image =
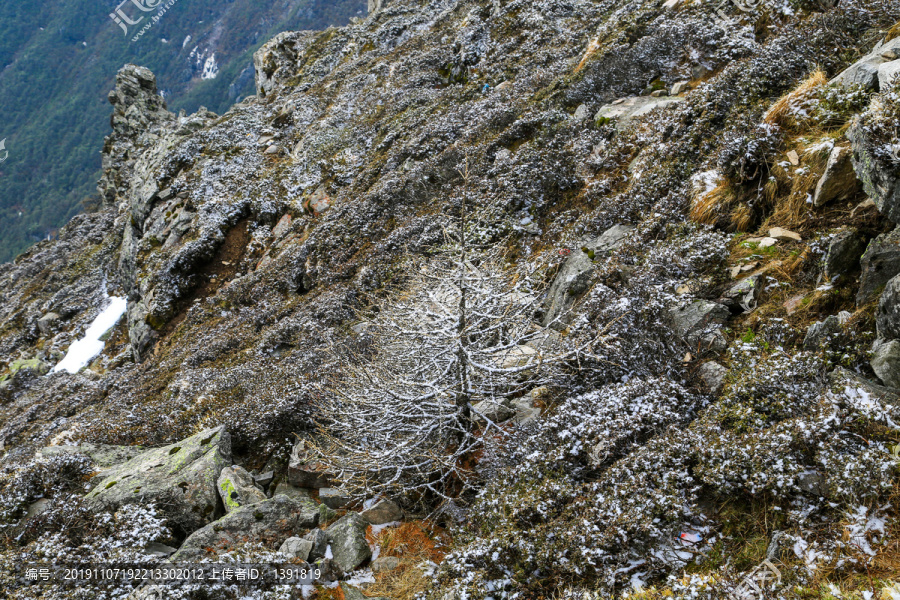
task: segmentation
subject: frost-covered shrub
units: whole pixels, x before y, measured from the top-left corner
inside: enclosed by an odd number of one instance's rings
[[[93,474],[93,467],[89,458],[79,454],[64,454],[44,460],[33,461],[18,469],[7,468],[0,475],[0,527],[9,526],[22,516],[30,503],[42,498],[52,498],[72,490],[80,490],[88,475]]]
[[[727,133],[718,159],[718,166],[725,175],[738,182],[752,181],[766,174],[768,170],[768,165],[783,141],[783,136],[778,126],[767,124],[759,124],[749,132],[733,131]]]

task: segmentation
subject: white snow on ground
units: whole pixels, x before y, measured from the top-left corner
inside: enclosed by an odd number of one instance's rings
[[[110,303],[95,319],[86,332],[84,337],[71,345],[65,357],[53,368],[52,372],[65,371],[72,373],[76,373],[86,366],[103,350],[104,342],[99,339],[114,326],[126,311],[127,303],[125,298],[109,297]]]
[[[218,73],[219,69],[215,59],[215,53],[214,53],[206,59],[204,65],[202,73],[201,78],[205,80],[208,79],[215,79]]]

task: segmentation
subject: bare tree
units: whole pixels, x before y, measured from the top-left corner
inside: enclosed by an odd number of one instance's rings
[[[457,234],[445,255],[415,265],[412,280],[403,293],[394,294],[381,304],[378,314],[365,325],[369,342],[366,353],[343,352],[341,375],[320,390],[320,450],[328,467],[346,489],[358,496],[380,493],[431,493],[449,500],[472,486],[477,455],[487,435],[504,435],[505,428],[491,419],[500,405],[507,406],[537,387],[553,383],[560,376],[565,362],[580,351],[579,347],[563,351],[564,342],[557,333],[540,327],[532,321],[539,305],[539,293],[528,280],[515,282],[504,271],[499,254],[473,250],[466,240],[466,203],[463,197]]]

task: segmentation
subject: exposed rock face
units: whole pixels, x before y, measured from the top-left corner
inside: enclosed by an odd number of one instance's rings
[[[264,545],[273,550],[278,548],[288,539],[315,527],[319,521],[319,511],[313,503],[294,501],[282,495],[258,503],[240,507],[219,520],[196,531],[187,538],[180,549],[172,558],[173,562],[194,560],[209,555],[212,549],[212,555],[233,550],[239,543],[252,542]]]
[[[372,553],[364,535],[369,523],[357,513],[349,513],[330,526],[326,531],[327,538],[332,550],[334,561],[340,569],[346,573],[354,570],[366,563],[371,558]]]
[[[231,462],[231,446],[229,434],[221,427],[202,432],[178,443],[144,452],[124,463],[110,469],[106,475],[86,497],[86,501],[99,509],[114,509],[125,504],[154,502],[164,511],[174,527],[186,533],[193,531],[215,519],[218,497],[216,482],[222,469]]]
[[[564,328],[567,320],[567,314],[579,296],[587,290],[592,281],[593,263],[619,246],[634,228],[623,225],[617,225],[604,232],[602,235],[587,242],[582,249],[575,249],[563,265],[547,294],[545,303],[547,307],[543,322],[545,327]]]
[[[900,274],[891,279],[887,284],[880,298],[876,316],[877,331],[879,339],[888,340],[900,339]]]
[[[880,212],[895,223],[900,223],[900,175],[893,161],[886,159],[881,150],[883,142],[867,124],[874,119],[885,119],[883,115],[885,109],[881,100],[875,99],[866,114],[854,119],[853,124],[846,134],[852,143],[853,156],[852,160],[855,171],[866,193],[875,203]]]
[[[861,306],[874,299],[886,283],[900,273],[900,229],[896,229],[886,234],[880,235],[870,242],[861,260],[862,270],[859,289],[856,299],[857,306]]]
[[[879,42],[872,51],[835,77],[831,82],[844,86],[858,85],[868,89],[879,89],[882,81],[879,76],[882,66],[890,62],[884,54],[894,51],[900,51],[900,38],[895,38],[888,42]]]
[[[675,96],[660,96],[656,97],[646,96],[624,98],[616,103],[603,106],[594,117],[595,121],[601,124],[612,121],[619,130],[625,130],[635,118],[648,114],[652,110],[669,106],[681,102],[683,98]]]
[[[847,276],[859,268],[860,260],[866,249],[867,243],[866,238],[853,228],[847,228],[838,232],[831,241],[825,257],[825,275],[830,281]]]
[[[851,196],[859,189],[860,185],[853,167],[852,158],[852,150],[847,146],[835,146],[832,150],[828,160],[825,172],[820,179],[814,192],[813,201],[814,206],[820,207],[837,200]]]
[[[243,506],[267,500],[262,490],[257,487],[251,475],[246,470],[239,466],[232,466],[223,468],[217,480],[218,491],[227,512],[229,513]]]

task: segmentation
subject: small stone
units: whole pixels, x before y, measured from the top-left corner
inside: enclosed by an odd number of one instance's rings
[[[382,499],[371,507],[363,511],[361,515],[366,521],[373,525],[382,525],[388,523],[399,521],[403,518],[403,511],[396,503],[388,499]]]
[[[669,92],[667,90],[663,89],[664,90],[656,90],[651,93],[651,97],[662,97],[669,96]]]
[[[722,297],[719,301],[730,309],[733,314],[739,314],[752,311],[756,308],[761,290],[759,274],[745,278],[730,288]]]
[[[712,74],[712,70],[705,66],[701,64],[696,66],[692,68],[692,74],[693,80],[698,80],[703,79],[709,75]]]
[[[476,421],[483,422],[487,419],[494,423],[501,423],[506,421],[513,417],[515,413],[514,410],[498,401],[488,399],[480,402],[474,403],[472,406],[475,412],[474,418]]]
[[[670,94],[673,96],[677,96],[685,92],[689,91],[691,86],[689,81],[679,81],[674,84],[671,89]]]
[[[773,237],[764,237],[759,243],[758,248],[763,249],[771,247],[777,244],[778,240]]]
[[[313,541],[296,537],[290,537],[281,545],[278,551],[287,558],[296,558],[305,561],[309,560],[310,553],[314,545]]]
[[[330,477],[325,471],[326,467],[321,463],[319,454],[302,439],[293,448],[288,468],[288,481],[293,487],[318,489],[320,488],[329,487]]]
[[[790,150],[787,154],[788,159],[790,163],[794,166],[798,166],[800,163],[800,158],[798,154],[795,150]]]
[[[380,557],[372,562],[371,567],[373,573],[379,573],[394,570],[399,567],[400,561],[398,558],[389,556]]]
[[[347,505],[351,500],[339,490],[335,488],[321,488],[319,491],[319,495],[320,501],[328,507],[334,510],[340,509]]]
[[[892,340],[892,341],[881,344],[874,353],[871,363],[872,369],[879,378],[887,387],[900,389],[900,341]]]
[[[856,193],[860,186],[852,162],[852,152],[849,146],[835,146],[832,150],[828,160],[825,172],[819,180],[813,196],[813,205],[818,208],[833,201],[843,199]]]
[[[266,156],[267,155],[276,155],[280,153],[281,151],[279,146],[273,144],[268,147],[265,151]]]
[[[802,241],[802,237],[798,234],[789,230],[780,227],[776,227],[769,230],[769,237],[774,238],[779,241],[785,242],[798,241],[796,242]]]
[[[588,118],[590,115],[590,110],[587,105],[581,103],[576,110],[572,118],[576,121],[581,121]]]
[[[716,396],[724,386],[724,380],[728,372],[728,369],[714,361],[710,361],[702,365],[698,371],[699,376],[707,388]]]
[[[169,556],[177,552],[177,548],[172,547],[158,542],[151,542],[144,549],[147,554],[164,558]]]
[[[256,484],[262,488],[265,488],[271,484],[274,479],[274,471],[270,471],[272,470],[266,472],[259,475],[255,475],[253,478]]]
[[[312,496],[311,495],[310,490],[293,486],[286,482],[282,481],[277,484],[273,493],[272,496],[283,495],[296,500],[311,500]]]

